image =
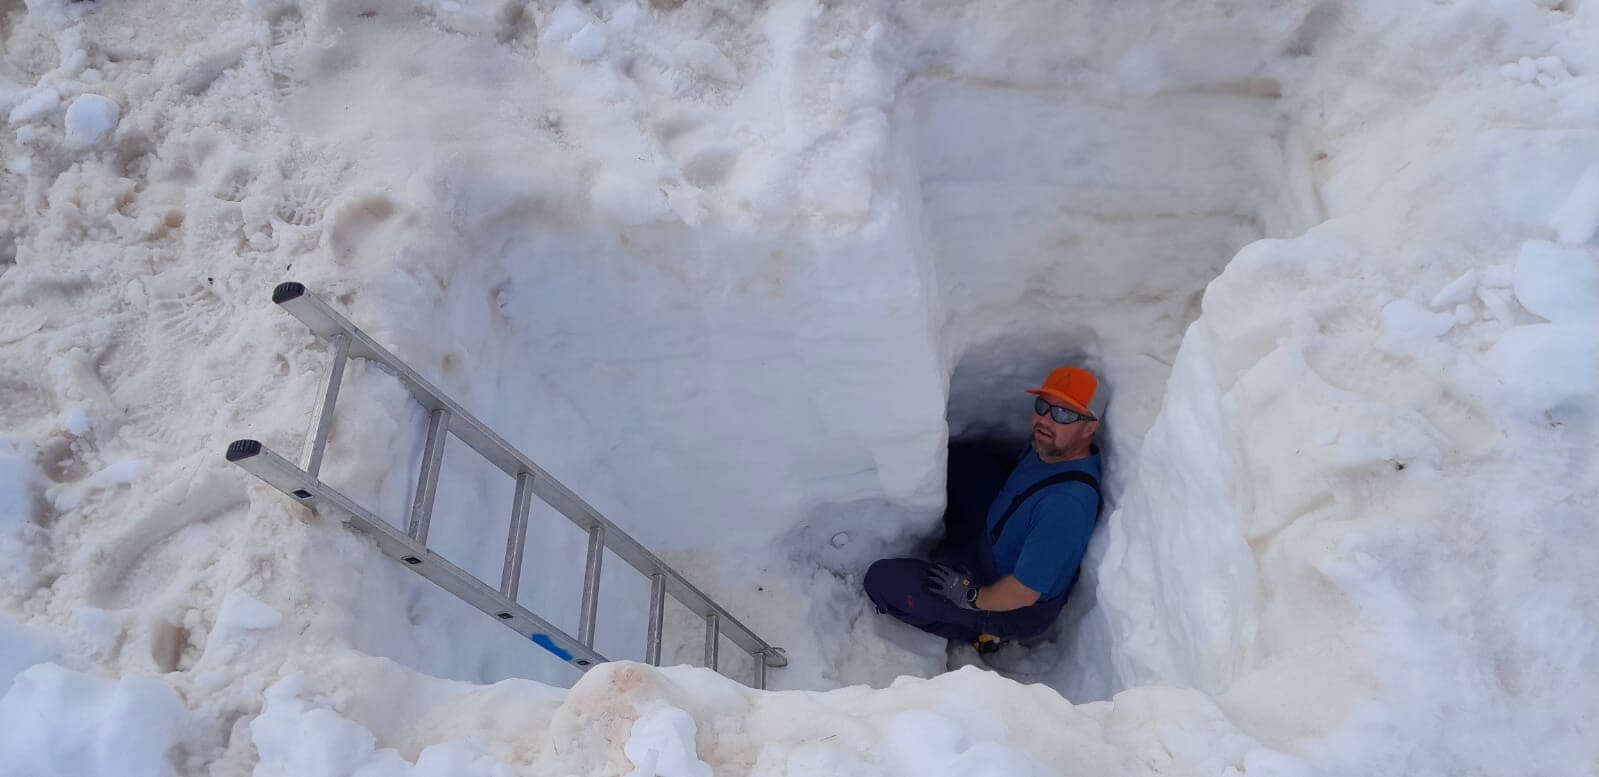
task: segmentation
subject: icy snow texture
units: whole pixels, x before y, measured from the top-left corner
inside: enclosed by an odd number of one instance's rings
[[[651,710],[677,709],[693,721],[693,758],[720,774],[1175,774],[1582,773],[1595,759],[1594,365],[1592,273],[1598,212],[1594,2],[839,3],[417,2],[38,3],[0,10],[0,321],[0,601],[7,672],[28,668],[0,702],[6,764],[90,773],[97,763],[189,774],[626,774],[640,768],[625,748]],[[704,670],[606,665],[562,691],[509,677],[573,684],[573,671],[377,555],[369,544],[219,461],[226,440],[250,435],[292,454],[303,439],[327,350],[264,298],[285,277],[303,280],[622,525],[668,557],[793,658],[772,682],[826,693],[753,693]],[[936,523],[946,434],[1013,428],[1025,421],[1024,389],[1062,360],[1100,367],[1110,388],[1108,510],[1059,637],[1015,665],[1032,687],[971,669],[921,681],[944,665],[940,643],[869,613],[858,575],[875,555],[909,551]],[[425,418],[386,373],[352,362],[324,477],[398,522],[410,498]],[[458,446],[449,448],[434,549],[485,580],[497,580],[512,484]],[[534,516],[522,603],[571,628],[584,536],[542,511]],[[645,583],[610,559],[597,647],[615,658],[640,657]],[[698,660],[698,623],[671,611],[669,658]],[[113,128],[65,115],[90,94],[122,106]],[[152,705],[147,719],[124,719],[127,698]],[[750,667],[723,644],[730,677]]]

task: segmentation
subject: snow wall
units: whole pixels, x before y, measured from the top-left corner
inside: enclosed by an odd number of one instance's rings
[[[0,162],[0,521],[5,620],[0,620],[0,773],[670,774],[1583,773],[1594,764],[1596,613],[1593,444],[1598,214],[1593,3],[1502,0],[1449,3],[592,3],[39,3],[0,5]],[[835,692],[756,694],[699,669],[613,664],[578,678],[520,638],[380,557],[370,545],[220,462],[225,442],[244,435],[297,451],[328,353],[265,295],[286,278],[305,282],[792,656],[775,686]],[[1111,385],[1109,507],[1060,634],[1015,678],[967,670],[923,681],[944,668],[941,644],[870,614],[857,584],[871,558],[914,548],[936,525],[946,439],[1021,424],[1027,387],[1067,359],[1094,364]],[[426,422],[389,375],[352,363],[324,476],[393,521],[405,515]],[[487,580],[497,579],[512,483],[459,445],[449,448],[434,528],[435,550]],[[546,512],[531,526],[523,604],[573,628],[584,537]],[[597,648],[615,658],[641,658],[646,584],[610,560]],[[698,658],[698,624],[669,611],[669,659]]]

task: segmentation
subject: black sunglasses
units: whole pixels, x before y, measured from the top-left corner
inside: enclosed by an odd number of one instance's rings
[[[1041,416],[1048,414],[1053,421],[1060,424],[1069,424],[1085,420],[1090,421],[1095,420],[1092,416],[1080,413],[1064,407],[1052,405],[1040,397],[1035,399],[1034,410],[1035,414]]]

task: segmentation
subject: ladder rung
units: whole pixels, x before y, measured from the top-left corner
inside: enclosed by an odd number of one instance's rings
[[[450,412],[444,408],[434,408],[431,412],[421,468],[408,526],[407,533],[421,545],[426,545],[442,462],[442,458],[449,430]]]
[[[313,478],[318,477],[326,449],[350,346],[350,337],[341,333],[331,339],[333,350],[326,387],[316,414],[317,421],[305,460],[304,470]]]
[[[661,658],[662,628],[664,612],[665,576],[658,572],[651,576],[652,584],[648,620],[645,662],[654,666],[659,666]]]
[[[719,617],[713,613],[705,618],[705,637],[704,660],[705,665],[713,670],[718,670],[720,640]]]
[[[578,637],[583,643],[592,647],[597,618],[598,601],[606,533],[605,526],[596,523],[589,529],[584,578],[581,595]]]
[[[501,593],[514,602],[517,597],[524,550],[528,517],[532,493],[531,488],[532,474],[524,472],[517,477],[505,557],[500,586]],[[592,646],[592,641],[584,643]]]

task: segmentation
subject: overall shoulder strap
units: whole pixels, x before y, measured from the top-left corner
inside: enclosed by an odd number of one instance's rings
[[[1070,482],[1084,483],[1094,490],[1096,498],[1100,498],[1100,488],[1097,479],[1091,475],[1078,471],[1066,471],[1041,480],[1018,495],[1006,509],[989,533],[990,542],[996,542],[1013,513],[1029,498],[1040,491],[1054,485]]]

